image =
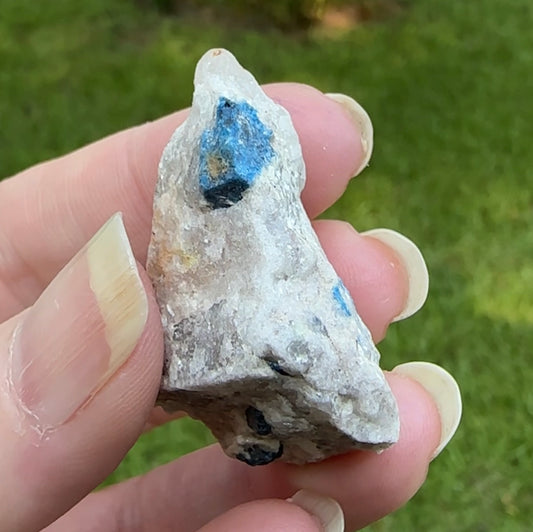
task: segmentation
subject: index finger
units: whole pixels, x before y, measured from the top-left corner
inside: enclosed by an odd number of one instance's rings
[[[162,151],[175,128],[185,120],[187,114],[185,110],[144,125],[120,132],[63,157],[36,166],[0,183],[0,291],[8,294],[2,299],[11,310],[4,316],[0,311],[0,318],[5,318],[33,303],[43,289],[73,254],[115,211],[122,211],[137,259],[144,264],[150,235],[153,192],[157,176],[157,166]],[[313,217],[327,208],[342,194],[350,178],[365,158],[360,132],[355,122],[341,105],[310,86],[294,84],[277,84],[266,87],[266,92],[290,112],[301,143],[307,169],[307,183],[302,197],[309,215]]]

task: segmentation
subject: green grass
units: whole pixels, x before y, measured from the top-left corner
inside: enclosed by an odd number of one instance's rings
[[[189,103],[194,65],[201,53],[211,46],[228,46],[261,81],[294,80],[312,84],[326,91],[344,92],[356,96],[372,115],[377,135],[372,167],[351,184],[345,196],[327,215],[344,218],[362,230],[377,226],[393,227],[414,239],[424,252],[430,269],[431,289],[426,307],[414,318],[392,326],[381,348],[385,368],[412,359],[432,360],[448,368],[460,382],[464,400],[464,421],[448,449],[432,464],[427,484],[405,508],[367,529],[373,531],[533,531],[533,368],[533,149],[533,3],[529,0],[480,0],[476,2],[412,0],[400,16],[334,37],[317,34],[304,38],[203,26],[157,15],[125,0],[108,0],[36,2],[29,0],[0,0],[0,175],[7,176],[31,164],[68,151],[108,133],[164,114]],[[156,430],[140,440],[110,481],[137,474],[207,442],[209,437],[196,423],[184,421]]]

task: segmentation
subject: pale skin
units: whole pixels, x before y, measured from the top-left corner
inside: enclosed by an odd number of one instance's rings
[[[162,333],[154,295],[144,269],[150,233],[153,192],[160,153],[175,128],[185,119],[188,111],[181,111],[156,121],[118,133],[63,157],[33,167],[0,183],[0,360],[6,359],[13,327],[61,269],[115,211],[123,211],[125,224],[149,299],[149,312],[145,329],[133,353],[118,373],[74,416],[36,444],[33,432],[14,425],[13,416],[0,415],[0,528],[8,530],[38,530],[48,526],[50,531],[129,530],[232,531],[320,531],[318,522],[298,506],[284,500],[304,487],[335,498],[344,509],[347,531],[360,528],[402,506],[423,484],[433,452],[440,442],[440,420],[435,403],[420,384],[401,375],[386,373],[399,406],[401,421],[400,442],[381,454],[356,451],[312,465],[296,466],[279,463],[253,468],[226,457],[217,445],[197,451],[139,477],[94,494],[89,493],[112,472],[146,427],[168,420],[154,409],[163,359]],[[302,198],[311,220],[334,203],[342,194],[363,157],[360,135],[342,107],[311,87],[293,84],[278,84],[265,87],[266,92],[289,110],[300,138],[307,167],[307,182]],[[404,308],[408,290],[407,275],[394,251],[379,241],[361,234],[342,221],[317,221],[313,224],[327,255],[345,283],[376,342],[382,340],[390,323]],[[12,405],[7,391],[0,403],[6,413]]]

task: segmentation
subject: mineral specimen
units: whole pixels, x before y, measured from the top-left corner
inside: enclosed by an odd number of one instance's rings
[[[379,354],[346,289],[325,256],[299,199],[306,175],[299,141],[287,111],[269,99],[249,72],[245,71],[228,51],[218,49],[207,52],[197,65],[192,109],[185,123],[175,131],[162,156],[155,195],[152,237],[149,250],[148,268],[160,307],[165,335],[165,362],[159,401],[167,410],[183,410],[207,423],[227,454],[251,465],[263,465],[278,458],[295,464],[315,461],[356,448],[381,450],[398,440],[399,424],[396,403],[378,365]]]

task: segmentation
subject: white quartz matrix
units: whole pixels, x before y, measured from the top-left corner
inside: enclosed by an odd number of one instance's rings
[[[149,250],[148,267],[160,307],[165,335],[165,363],[159,402],[168,410],[184,410],[207,424],[227,454],[251,465],[264,465],[276,459],[297,463],[316,461],[357,448],[380,450],[397,441],[399,430],[397,406],[378,363],[379,357],[368,330],[357,313],[351,297],[324,254],[299,198],[306,177],[300,144],[288,112],[267,97],[250,73],[243,69],[230,52],[218,49],[207,52],[197,65],[192,109],[188,118],[174,133],[162,155],[155,195],[152,237]]]

